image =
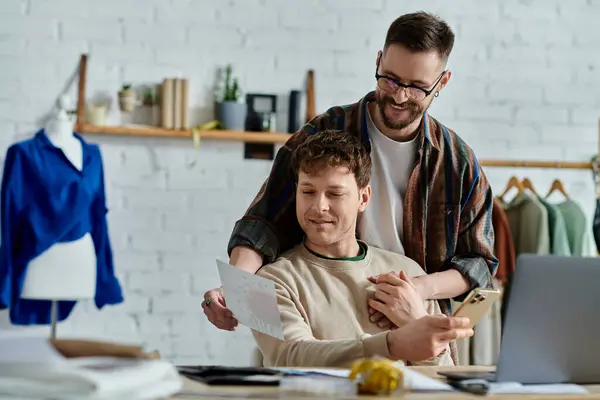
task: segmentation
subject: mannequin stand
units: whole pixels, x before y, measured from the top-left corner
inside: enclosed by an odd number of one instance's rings
[[[56,339],[56,329],[58,314],[58,303],[56,300],[52,300],[51,307],[51,330],[50,337],[52,340]]]

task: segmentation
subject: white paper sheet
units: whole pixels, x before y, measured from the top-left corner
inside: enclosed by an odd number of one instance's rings
[[[494,394],[587,394],[588,392],[584,387],[574,384],[553,384],[525,385],[515,382],[490,383],[485,380],[469,380],[474,385],[478,383],[487,385],[489,388],[487,394],[491,395]],[[434,379],[400,364],[395,364],[404,372],[404,387],[415,392],[445,392],[458,390],[441,380]],[[351,370],[345,369],[296,368],[291,372],[302,371],[316,373],[339,378],[348,378]],[[285,372],[289,370],[285,368],[281,368],[277,370]]]
[[[455,390],[452,386],[440,380],[432,378],[402,365],[401,369],[403,370],[405,379],[404,380],[404,387],[411,390],[416,391],[451,391]]]
[[[453,391],[454,388],[442,381],[431,378],[423,374],[408,368],[402,365],[396,365],[404,372],[404,387],[416,391]],[[322,374],[334,377],[348,378],[350,374],[350,370],[346,369],[330,369],[308,368],[295,368],[294,371],[302,371]],[[279,371],[287,371],[287,369],[283,368]]]
[[[587,394],[588,392],[584,387],[574,384],[531,384],[525,385],[515,382],[501,382],[497,383],[490,383],[488,394]]]
[[[299,375],[302,373],[311,374],[315,374],[324,375],[329,377],[344,378],[348,378],[350,373],[349,369],[331,369],[309,368],[270,368],[278,371],[294,375]]]
[[[222,285],[227,308],[231,310],[237,320],[242,324],[252,329],[283,340],[284,336],[277,301],[275,286],[273,281],[242,270],[217,259],[217,265]]]

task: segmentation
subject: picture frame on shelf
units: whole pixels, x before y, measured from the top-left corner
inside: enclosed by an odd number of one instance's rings
[[[249,132],[269,132],[275,134],[276,130],[277,102],[278,97],[276,94],[258,93],[248,93],[246,96],[247,114],[245,130]],[[245,143],[244,148],[244,159],[255,159],[274,160],[275,146],[272,144],[256,143]]]

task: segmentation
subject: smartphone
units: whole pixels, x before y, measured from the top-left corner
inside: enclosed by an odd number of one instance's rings
[[[489,310],[495,301],[501,297],[502,293],[499,289],[486,289],[476,288],[469,293],[465,299],[456,310],[453,315],[457,317],[468,317],[470,320],[469,328],[473,328]]]

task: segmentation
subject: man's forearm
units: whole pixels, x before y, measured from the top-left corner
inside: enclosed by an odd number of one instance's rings
[[[421,296],[425,300],[433,300],[454,298],[468,291],[470,287],[470,281],[458,271],[454,269],[449,269],[444,271],[416,277],[413,280]]]
[[[356,360],[378,356],[386,358],[390,357],[387,341],[387,332],[382,332],[362,339],[330,340],[319,340],[312,338],[300,338],[281,340],[253,331],[254,336],[264,356],[267,365],[278,367],[331,367],[348,368]]]
[[[259,270],[263,263],[263,257],[261,253],[249,247],[243,246],[237,246],[232,249],[230,260],[230,264],[235,266],[243,270],[253,274]]]

